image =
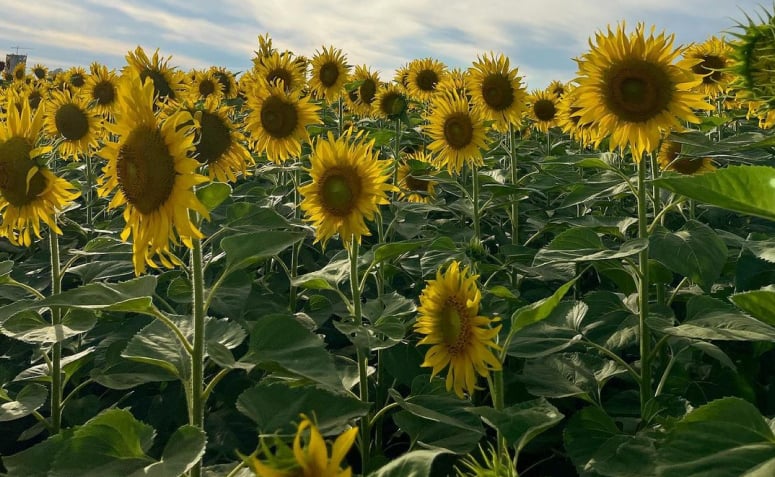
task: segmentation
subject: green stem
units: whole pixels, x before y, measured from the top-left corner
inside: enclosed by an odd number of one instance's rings
[[[352,300],[352,311],[354,322],[359,325],[362,320],[361,295],[359,284],[358,266],[359,244],[355,236],[351,236],[351,243],[348,250],[350,262],[350,280]],[[369,402],[368,381],[368,357],[360,347],[356,345],[359,376],[359,396],[361,401],[365,403]],[[365,476],[368,468],[368,462],[370,442],[369,417],[368,412],[360,421],[360,448],[362,471]]]
[[[519,178],[518,175],[518,159],[516,153],[516,137],[513,124],[509,123],[509,130],[510,162],[510,168],[511,182],[512,186],[517,187]],[[519,194],[515,192],[512,198],[511,205],[511,232],[512,244],[515,245],[519,244]]]
[[[203,401],[206,402],[215,387],[224,377],[230,373],[231,369],[227,368],[222,368],[210,381],[205,388],[203,392]]]
[[[650,331],[646,322],[649,312],[649,265],[648,260],[649,256],[648,247],[639,253],[639,281],[638,285],[640,354],[641,364],[640,401],[642,414],[648,401],[652,398],[650,348],[651,342]],[[646,179],[647,158],[641,157],[638,166],[637,208],[638,216],[638,238],[648,239]]]
[[[473,164],[471,168],[472,172],[472,197],[473,215],[474,237],[477,243],[481,243],[480,217],[479,200],[479,190],[478,167]]]
[[[397,174],[400,162],[400,151],[401,129],[401,120],[396,118],[395,123],[395,130],[393,146],[393,184],[398,188],[398,183]],[[395,199],[399,191],[393,191],[393,198]]]
[[[505,396],[503,374],[503,370],[492,371],[492,378],[490,381],[490,390],[494,409],[497,411],[502,411],[505,407]],[[505,438],[499,429],[496,436],[497,450],[495,457],[496,459],[496,469],[501,469],[502,463],[508,461],[508,450]]]
[[[204,431],[204,396],[203,387],[204,381],[205,323],[204,288],[202,243],[200,239],[194,237],[192,241],[191,262],[193,309],[193,346],[191,360],[192,366],[189,397],[190,401],[189,406],[190,411],[189,422],[193,426]],[[190,477],[202,477],[202,463],[200,459],[191,470]]]
[[[302,243],[300,242],[293,245],[291,253],[290,277],[289,278],[291,282],[290,289],[289,310],[292,314],[296,312],[298,289],[293,283],[293,279],[298,275],[299,259]],[[301,198],[298,188],[300,184],[300,176],[299,169],[295,168],[293,172],[293,184],[294,190],[293,194],[294,202],[294,219],[299,219],[300,216],[299,209]]]
[[[94,230],[93,215],[93,206],[92,202],[93,196],[93,184],[92,165],[91,154],[86,154],[85,162],[86,174],[86,192],[85,196],[86,206],[86,218],[89,229],[87,236],[90,237]]]
[[[52,434],[57,434],[61,429],[62,401],[63,397],[62,356],[62,344],[59,339],[52,347],[51,370],[51,424]],[[57,295],[61,293],[61,282],[60,253],[57,233],[50,229],[49,237],[51,270],[51,285],[52,295]],[[51,308],[51,316],[52,326],[56,327],[61,325],[61,309],[55,306]]]

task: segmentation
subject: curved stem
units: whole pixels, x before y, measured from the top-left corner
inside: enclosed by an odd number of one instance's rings
[[[62,401],[63,395],[62,358],[62,344],[59,339],[52,347],[51,370],[51,424],[52,434],[57,434],[61,428]],[[49,238],[51,270],[51,285],[52,295],[57,295],[61,293],[61,282],[60,253],[57,233],[50,229]],[[51,314],[51,323],[55,328],[61,324],[61,308],[54,306],[50,308]]]
[[[172,331],[176,336],[179,340],[181,344],[189,355],[193,355],[193,349],[192,345],[177,325],[173,322],[165,315],[160,311],[154,308],[151,315],[158,319]]]
[[[90,377],[78,385],[63,399],[62,404],[63,409],[68,401],[82,389],[88,385],[94,382]]]
[[[191,425],[204,431],[204,394],[203,390],[204,376],[205,326],[204,287],[202,251],[201,239],[196,238],[192,240],[191,262],[193,307],[192,313],[193,323],[193,347],[191,355],[191,361],[192,365],[190,382],[189,405],[190,411],[189,420]],[[190,477],[200,477],[202,473],[202,463],[201,458],[191,470]]]
[[[24,283],[20,282],[8,277],[9,281],[5,283],[10,286],[14,286],[22,289],[33,295],[39,299],[43,299],[46,297],[36,289]]]
[[[206,402],[212,392],[217,384],[227,375],[232,371],[228,368],[222,368],[210,381],[203,392],[203,401]]]
[[[596,349],[610,358],[626,369],[629,374],[634,378],[637,383],[641,383],[641,378],[640,374],[618,355],[605,347],[591,341],[585,338],[584,343]]]

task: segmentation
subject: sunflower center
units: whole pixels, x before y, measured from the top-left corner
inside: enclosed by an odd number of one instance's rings
[[[334,169],[326,175],[321,184],[321,197],[323,206],[328,213],[340,217],[348,215],[356,206],[357,200],[361,192],[361,184],[359,176],[353,171],[338,169]]]
[[[439,76],[434,70],[422,70],[417,74],[415,82],[418,88],[422,91],[434,91],[437,84],[439,80]]]
[[[546,99],[540,99],[534,103],[533,107],[533,111],[536,117],[539,121],[552,121],[555,117],[557,111],[555,104],[552,100]]]
[[[214,93],[215,91],[215,85],[210,79],[205,79],[199,83],[198,90],[201,96],[206,97]]]
[[[358,89],[353,89],[353,90],[347,92],[349,98],[352,102],[356,102],[358,99]]]
[[[464,350],[469,339],[470,330],[467,311],[464,305],[459,303],[457,299],[453,297],[449,297],[445,302],[440,314],[440,329],[443,341],[447,346],[450,354],[455,355]]]
[[[712,84],[720,81],[722,77],[722,73],[721,69],[725,67],[724,59],[715,55],[707,55],[702,57],[702,61],[692,67],[692,71],[696,74],[703,75],[703,83],[708,84]]]
[[[33,70],[33,74],[39,79],[44,79],[46,75],[46,70],[45,70],[42,68],[34,68]]]
[[[469,145],[472,141],[474,132],[472,121],[469,115],[461,112],[457,112],[448,117],[444,124],[444,138],[451,148],[456,149],[462,149]]]
[[[374,101],[376,93],[376,83],[370,79],[365,79],[358,89],[358,94],[362,102],[366,104],[370,104]]]
[[[117,161],[117,173],[119,185],[128,201],[143,214],[149,214],[162,206],[172,193],[176,174],[174,166],[174,160],[162,135],[157,129],[147,126],[141,126],[133,129],[119,149]]]
[[[71,141],[81,140],[89,131],[89,125],[88,118],[83,110],[76,105],[71,103],[67,103],[59,107],[55,114],[55,122],[57,129],[64,138]]]
[[[482,95],[485,102],[489,107],[497,111],[501,111],[511,106],[514,101],[514,92],[510,81],[505,76],[498,74],[490,74],[484,80],[482,84]]]
[[[25,69],[23,68],[19,68],[14,71],[14,78],[17,80],[23,80],[25,77]]]
[[[33,201],[46,188],[46,179],[39,170],[34,174],[28,184],[27,179],[30,170],[35,166],[35,162],[31,160],[30,155],[33,147],[22,137],[15,136],[0,144],[0,193],[12,206],[21,207]]]
[[[411,174],[409,174],[405,177],[404,182],[407,188],[413,191],[424,192],[429,192],[429,185],[431,181],[421,179],[417,178]]]
[[[103,81],[96,84],[93,90],[92,97],[96,100],[98,105],[108,105],[113,103],[116,97],[115,86],[111,82],[107,81]]]
[[[170,84],[161,71],[149,69],[144,69],[140,75],[142,82],[144,82],[146,78],[150,78],[153,82],[156,96],[161,99],[168,98],[174,100],[175,98],[175,94]]]
[[[670,168],[682,174],[688,175],[692,175],[702,168],[705,162],[701,159],[692,159],[684,157],[685,158],[679,158],[672,162]]]
[[[284,101],[280,98],[276,96],[270,96],[264,102],[261,109],[261,121],[263,129],[271,136],[278,139],[290,136],[294,131],[298,124],[298,113],[295,106]]]
[[[231,147],[232,141],[230,129],[223,119],[216,114],[214,114],[203,110],[200,122],[201,127],[196,148],[197,158],[200,163],[204,163],[211,164],[217,162],[227,150]]]
[[[339,69],[336,63],[332,62],[328,62],[323,65],[320,69],[319,75],[319,79],[323,86],[327,88],[334,86],[336,82],[339,77],[340,73]]]
[[[673,85],[670,78],[664,68],[641,59],[617,64],[611,67],[604,76],[604,94],[606,106],[621,120],[629,122],[645,122],[666,110],[673,96]]]
[[[31,109],[37,109],[42,99],[42,95],[40,91],[36,90],[34,90],[29,93],[28,99]]]
[[[229,78],[227,74],[219,71],[214,73],[216,78],[222,86],[224,95],[228,97],[231,92],[231,84]]]
[[[390,117],[398,116],[405,110],[407,105],[406,101],[400,93],[393,92],[385,95],[381,101],[380,108],[383,113]]]
[[[282,68],[278,68],[271,71],[266,75],[266,79],[269,84],[275,84],[278,80],[282,82],[285,90],[290,90],[292,86],[292,77],[291,73],[287,70]]]
[[[85,83],[85,79],[83,75],[79,73],[75,73],[70,76],[70,84],[75,87],[79,88],[83,86]]]

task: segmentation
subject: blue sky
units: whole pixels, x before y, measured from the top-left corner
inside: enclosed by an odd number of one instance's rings
[[[748,15],[755,18],[764,12],[761,1],[743,0],[494,0],[473,2],[469,0],[230,0],[212,1],[190,0],[79,0],[0,0],[0,52],[11,53],[14,45],[28,55],[28,64],[42,63],[52,69],[78,65],[86,67],[94,60],[119,70],[125,63],[125,54],[140,44],[150,55],[157,47],[162,57],[172,56],[170,64],[186,70],[217,65],[241,72],[250,67],[259,34],[270,33],[276,48],[310,56],[322,47],[332,45],[343,50],[350,65],[366,64],[379,71],[383,80],[391,78],[395,69],[415,58],[434,57],[451,67],[468,67],[480,55],[489,51],[507,55],[530,89],[543,88],[553,79],[568,81],[576,75],[575,58],[587,51],[589,36],[624,19],[630,26],[639,21],[676,35],[676,44],[689,44],[731,31]],[[773,12],[773,5],[764,3],[768,12]]]

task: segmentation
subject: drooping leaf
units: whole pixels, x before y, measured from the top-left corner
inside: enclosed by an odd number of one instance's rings
[[[227,199],[231,193],[231,187],[228,183],[216,182],[211,182],[203,186],[197,188],[196,193],[197,197],[207,209],[208,211],[212,211]]]
[[[559,303],[560,301],[577,280],[575,278],[567,282],[559,287],[551,296],[520,308],[514,312],[511,318],[511,334],[516,333],[523,328],[527,326],[538,322],[546,318]]]
[[[559,234],[550,244],[538,251],[533,261],[533,266],[543,266],[558,263],[596,261],[614,259],[619,259],[635,255],[647,248],[648,242],[644,239],[634,239],[626,242],[617,250],[607,248],[594,230],[583,227],[573,227]]]
[[[42,406],[48,397],[48,391],[46,387],[36,383],[32,383],[27,385],[19,391],[14,400],[5,402],[0,398],[0,422],[16,420],[31,414]]]
[[[305,238],[305,234],[300,232],[280,231],[273,231],[259,231],[229,235],[221,240],[220,245],[226,254],[226,265],[229,272],[249,267],[278,254]]]
[[[444,450],[435,449],[433,450],[417,450],[406,453],[375,471],[370,473],[368,477],[431,477],[431,471],[434,459],[445,452]]]
[[[755,318],[771,326],[775,326],[775,288],[771,287],[767,287],[759,290],[754,290],[735,294],[729,297],[732,302]]]
[[[535,437],[559,423],[564,417],[561,412],[544,398],[522,402],[502,410],[497,410],[491,407],[479,407],[471,408],[470,411],[483,417],[489,425],[500,431],[502,436],[506,439],[509,446],[516,446],[519,452]]]

